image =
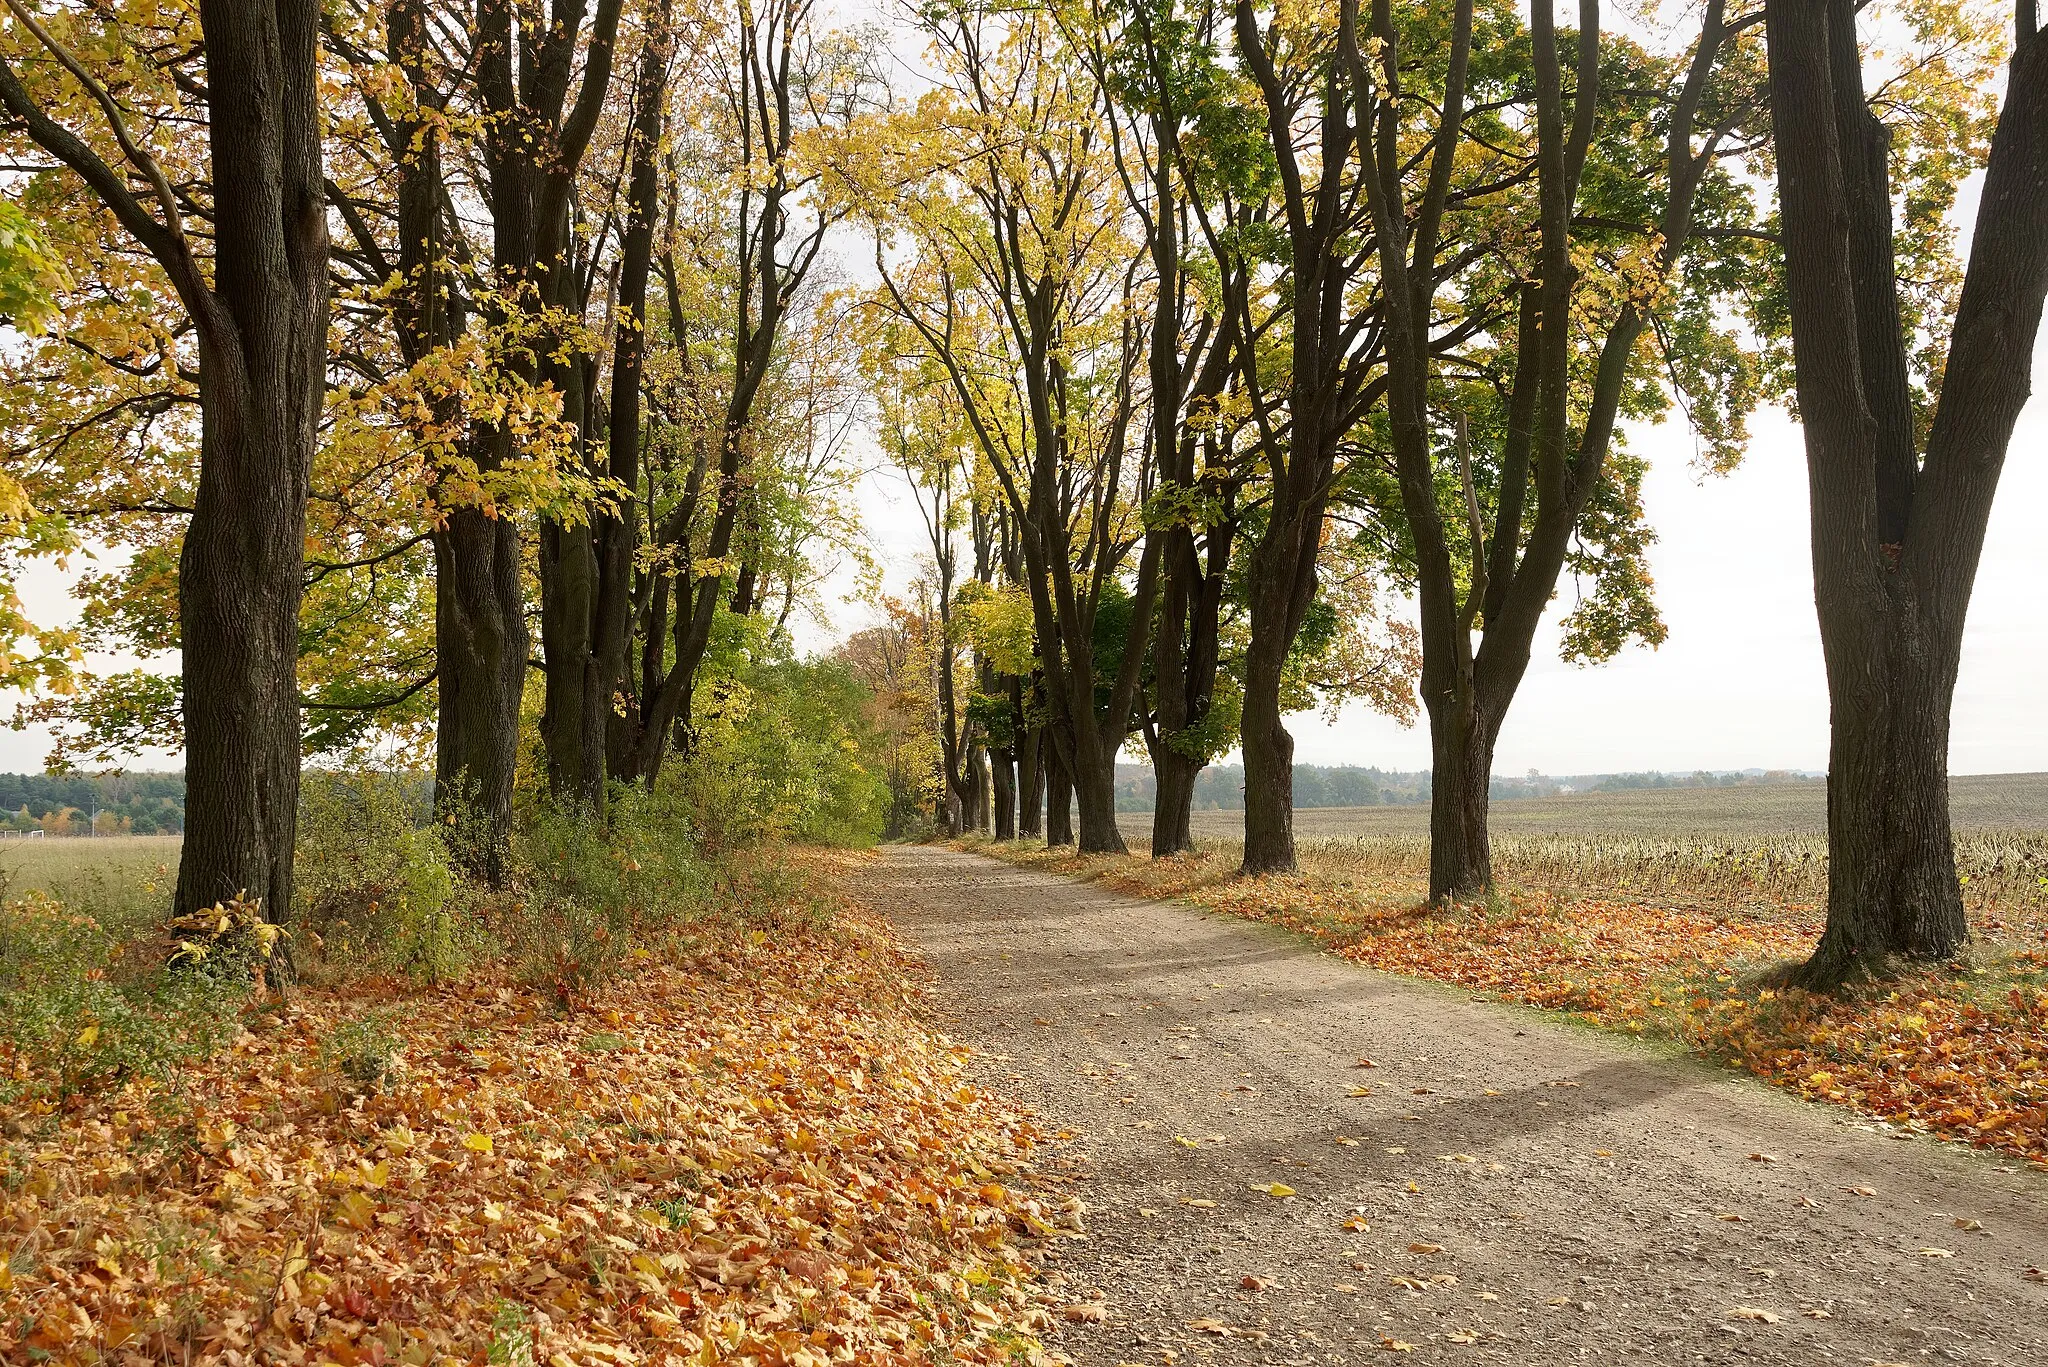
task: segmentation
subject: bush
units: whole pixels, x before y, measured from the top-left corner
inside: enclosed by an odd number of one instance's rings
[[[181,1066],[213,1053],[239,1030],[239,1013],[256,988],[251,963],[243,954],[223,951],[167,971],[159,954],[133,952],[137,947],[110,934],[99,922],[37,893],[0,906],[0,1105],[25,1100],[62,1101],[74,1095],[139,1077],[170,1084]]]
[[[296,876],[302,940],[336,966],[385,968],[431,983],[459,976],[488,951],[473,892],[456,877],[442,833],[431,821],[430,789],[423,780],[403,774],[323,772],[307,774],[303,779]]]
[[[572,1004],[616,970],[635,946],[662,939],[705,909],[713,886],[712,872],[698,853],[691,819],[680,785],[669,776],[652,793],[635,784],[614,787],[604,820],[543,804],[525,813],[515,837],[514,857],[521,899],[498,916],[495,924],[523,980],[550,985],[564,1004]]]
[[[774,838],[837,845],[868,845],[879,839],[889,803],[888,784],[880,769],[866,762],[872,739],[861,724],[863,687],[843,663],[785,661],[753,667],[740,678],[719,681],[698,701],[695,751],[680,766],[688,807],[705,849],[714,856]]]

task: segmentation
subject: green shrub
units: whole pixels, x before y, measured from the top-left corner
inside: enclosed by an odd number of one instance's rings
[[[889,803],[888,784],[879,767],[868,762],[872,739],[861,720],[864,689],[845,665],[835,661],[784,661],[751,667],[741,677],[718,681],[698,701],[695,751],[679,765],[685,798],[705,850],[715,855],[776,838],[837,845],[867,845],[879,839]]]
[[[637,785],[614,787],[603,821],[583,812],[542,805],[524,813],[515,836],[514,857],[520,900],[498,914],[495,924],[523,980],[550,985],[565,1004],[574,1002],[616,971],[636,945],[656,943],[702,912],[713,885],[712,872],[698,853],[691,820],[674,780],[666,780],[652,793]]]
[[[171,1083],[180,1067],[214,1052],[238,1031],[240,1012],[257,985],[247,956],[224,950],[167,970],[161,957],[110,934],[98,921],[37,893],[0,906],[0,1105],[31,1098],[56,1101],[138,1077]]]
[[[425,782],[409,775],[370,772],[307,773],[302,786],[296,881],[302,937],[338,967],[381,967],[432,983],[459,976],[488,951],[473,892],[456,877],[442,833],[431,823]]]

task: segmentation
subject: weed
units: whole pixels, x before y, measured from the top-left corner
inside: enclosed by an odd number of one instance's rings
[[[388,1013],[376,1013],[362,1019],[349,1022],[338,1027],[323,1044],[321,1054],[324,1065],[344,1078],[355,1092],[362,1095],[376,1094],[398,1066],[400,1045]]]

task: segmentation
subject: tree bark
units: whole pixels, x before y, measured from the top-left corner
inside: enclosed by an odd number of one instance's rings
[[[503,887],[509,875],[509,846],[520,715],[528,657],[528,633],[521,605],[521,554],[517,530],[507,519],[490,517],[477,507],[459,506],[448,509],[444,526],[433,534],[436,565],[436,640],[439,675],[436,765],[436,809],[455,818],[453,846],[458,862],[492,888]]]
[[[1191,814],[1196,781],[1205,764],[1179,754],[1163,743],[1154,753],[1155,793],[1151,847],[1155,859],[1192,851]]]
[[[215,243],[213,292],[199,303],[201,446],[199,491],[180,555],[179,595],[188,803],[175,906],[183,914],[243,893],[261,899],[264,916],[279,923],[290,919],[299,781],[298,612],[302,592],[305,510],[325,379],[328,279],[317,72],[319,6],[300,0],[263,6],[206,0],[200,7],[206,46]]]
[[[1433,697],[1428,708],[1432,747],[1432,778],[1430,832],[1430,895],[1432,902],[1472,896],[1491,885],[1490,842],[1488,816],[1495,731],[1475,702],[1468,687]]]
[[[1283,724],[1280,704],[1281,674],[1292,636],[1270,626],[1263,632],[1256,616],[1246,661],[1240,744],[1245,772],[1245,841],[1241,870],[1248,875],[1295,871],[1297,862],[1292,823],[1292,737]],[[1274,615],[1270,612],[1262,619],[1270,624]]]
[[[1014,841],[1018,836],[1017,803],[1018,799],[1016,753],[1014,747],[990,750],[994,811],[994,838],[998,841]]]
[[[607,437],[607,474],[625,493],[616,505],[606,504],[592,510],[592,531],[597,579],[590,670],[582,704],[586,721],[585,801],[601,805],[607,776],[625,778],[638,718],[631,652],[635,599],[635,557],[642,535],[637,492],[641,478],[641,388],[646,348],[647,296],[653,256],[653,230],[659,195],[658,160],[663,125],[662,102],[671,48],[668,4],[657,8],[637,73],[626,227],[622,242]],[[665,619],[649,636],[657,656]],[[666,579],[658,576],[664,617],[666,613]],[[613,706],[615,695],[630,700],[623,711]],[[650,604],[657,585],[646,584]]]
[[[1043,729],[1034,727],[1023,731],[1019,755],[1019,814],[1018,831],[1021,838],[1029,840],[1040,839],[1045,834],[1046,793],[1047,778]]]
[[[1045,842],[1048,847],[1072,845],[1076,842],[1073,821],[1074,786],[1070,775],[1054,746],[1048,744],[1045,748],[1045,785],[1046,791]]]

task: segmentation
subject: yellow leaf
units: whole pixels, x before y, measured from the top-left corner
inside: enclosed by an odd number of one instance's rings
[[[1252,1189],[1280,1199],[1293,1197],[1298,1194],[1294,1189],[1281,1183],[1275,1182],[1267,1184],[1253,1184]]]
[[[1772,1312],[1757,1307],[1738,1306],[1730,1312],[1731,1317],[1740,1319],[1768,1324],[1778,1324],[1782,1317]]]
[[[360,1231],[369,1229],[373,1221],[375,1209],[374,1202],[360,1191],[352,1191],[342,1197],[337,1203],[336,1216],[341,1222]]]
[[[96,1044],[100,1031],[100,1026],[96,1023],[82,1030],[77,1037],[76,1042],[80,1048],[89,1048]]]
[[[1173,1137],[1175,1143],[1184,1147],[1191,1148],[1199,1148],[1199,1141],[1181,1136],[1176,1135]]]
[[[493,1153],[493,1140],[489,1135],[473,1132],[465,1135],[461,1142],[464,1147],[483,1155],[489,1155]]]
[[[1479,1336],[1476,1332],[1464,1331],[1453,1331],[1444,1335],[1447,1341],[1460,1344],[1472,1344],[1479,1342]]]

